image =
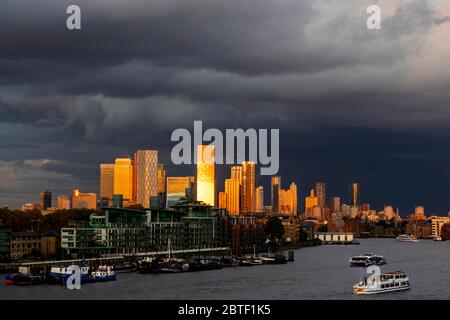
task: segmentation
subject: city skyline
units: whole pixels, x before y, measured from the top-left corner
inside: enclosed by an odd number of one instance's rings
[[[213,180],[214,189],[207,197],[217,199],[213,206],[221,207],[221,203],[233,215],[245,214],[247,212],[266,212],[265,208],[270,207],[270,212],[298,214],[304,217],[313,217],[323,220],[331,219],[331,214],[348,211],[346,215],[351,216],[366,211],[374,210],[378,212],[384,212],[386,216],[394,217],[399,207],[385,202],[381,207],[374,206],[369,200],[361,200],[360,183],[354,181],[348,184],[348,201],[341,201],[347,197],[332,192],[327,194],[326,182],[316,182],[310,189],[309,194],[305,197],[299,195],[296,182],[291,182],[287,189],[282,187],[281,176],[267,176],[271,183],[270,196],[269,201],[265,198],[263,185],[255,185],[253,192],[253,199],[247,202],[253,205],[252,211],[247,210],[242,200],[244,193],[243,182],[247,180],[251,185],[260,178],[255,172],[256,164],[245,160],[240,166],[234,165],[230,166],[211,164],[214,159],[214,149],[205,145],[199,145],[197,171],[209,173],[204,179],[209,186]],[[41,210],[54,204],[50,209],[81,208],[70,201],[74,196],[91,197],[96,200],[84,200],[80,203],[90,202],[90,208],[94,208],[95,201],[103,205],[101,189],[131,190],[131,201],[121,194],[112,194],[121,196],[121,205],[140,204],[147,208],[150,208],[150,196],[147,205],[144,200],[139,201],[136,194],[137,187],[136,168],[138,154],[147,155],[148,159],[141,166],[141,172],[150,172],[151,167],[156,170],[152,176],[148,176],[147,186],[153,185],[158,191],[157,195],[151,195],[156,198],[162,190],[168,190],[163,202],[167,208],[176,203],[180,198],[188,196],[187,188],[194,192],[191,187],[198,182],[194,176],[173,176],[167,175],[164,164],[158,162],[159,150],[135,150],[133,158],[116,158],[113,164],[100,163],[98,175],[98,192],[94,192],[72,188],[70,193],[71,197],[59,192],[54,193],[47,189],[39,193],[40,203],[25,202],[20,205],[29,209],[40,208]],[[424,204],[415,204],[412,209],[403,210],[399,213],[404,217],[417,213],[419,207],[425,215]],[[220,181],[215,177],[216,167],[228,167],[229,176]],[[276,185],[278,209],[274,210],[272,206],[274,198],[274,180]],[[426,215],[437,215],[442,214],[431,211],[427,209]],[[233,187],[232,197],[227,196],[227,189]],[[121,170],[120,179],[113,173]],[[108,198],[110,205],[116,206],[113,200]],[[304,207],[297,205],[300,197],[300,203],[305,202]],[[165,177],[165,183],[161,182],[161,177]],[[47,200],[44,206],[44,194]],[[336,202],[340,206],[335,209]],[[173,180],[173,187],[169,186]],[[195,197],[195,200],[204,201]]]

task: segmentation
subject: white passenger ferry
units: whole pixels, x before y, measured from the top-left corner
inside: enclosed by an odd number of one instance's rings
[[[397,241],[404,242],[419,242],[419,240],[413,235],[407,236],[409,235],[399,235],[396,239]]]
[[[366,278],[353,286],[353,291],[355,294],[362,295],[375,294],[389,292],[397,291],[406,290],[410,288],[409,279],[406,273],[399,271],[394,272],[389,272],[367,278]]]

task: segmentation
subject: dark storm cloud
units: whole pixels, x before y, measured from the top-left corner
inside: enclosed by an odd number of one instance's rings
[[[132,153],[137,148],[158,148],[163,161],[168,165],[171,144],[169,138],[172,130],[179,127],[192,128],[193,120],[203,120],[205,127],[232,128],[281,128],[282,148],[282,175],[289,177],[283,181],[297,180],[303,197],[315,180],[324,180],[339,193],[345,193],[346,183],[355,178],[368,185],[367,201],[374,199],[378,205],[397,199],[402,206],[412,206],[424,188],[417,188],[412,200],[407,193],[388,198],[385,185],[399,181],[404,188],[408,174],[421,166],[437,168],[418,175],[419,184],[436,180],[438,185],[450,175],[442,165],[450,156],[441,150],[449,141],[449,71],[439,66],[448,64],[448,12],[437,10],[429,0],[379,1],[383,13],[382,30],[370,31],[366,28],[366,9],[373,1],[326,1],[270,0],[230,1],[119,0],[77,1],[82,11],[82,31],[69,32],[65,27],[66,9],[71,1],[43,0],[36,9],[35,1],[3,0],[0,6],[0,134],[0,169],[9,174],[16,173],[18,184],[11,192],[0,188],[0,201],[15,204],[36,198],[39,189],[50,187],[64,193],[77,186],[93,191],[97,189],[98,163],[113,161],[114,157]],[[443,201],[424,195],[424,201],[442,210],[450,206]],[[170,174],[180,174],[193,168],[176,168],[169,165]],[[31,172],[26,177],[17,173]]]

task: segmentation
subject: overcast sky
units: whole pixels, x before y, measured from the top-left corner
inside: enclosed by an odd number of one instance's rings
[[[171,132],[178,127],[192,130],[194,120],[202,120],[204,128],[280,128],[281,174],[284,188],[293,180],[299,186],[299,202],[303,208],[303,198],[316,181],[326,181],[328,196],[338,195],[347,200],[347,184],[353,181],[361,182],[362,200],[380,209],[386,203],[400,208],[401,213],[411,213],[415,205],[424,205],[427,212],[446,214],[450,209],[449,185],[450,179],[450,1],[440,0],[270,0],[129,0],[77,0],[82,12],[82,31],[69,31],[66,27],[66,9],[73,1],[57,0],[27,1],[23,0],[1,0],[0,6],[0,203],[16,207],[26,202],[37,202],[41,190],[49,188],[55,195],[68,193],[76,187],[88,192],[98,192],[99,163],[112,161],[139,148],[158,149],[170,175],[195,174],[192,166],[176,167],[170,164]],[[382,14],[382,30],[368,30],[366,7],[378,3]],[[219,168],[218,188],[223,189],[224,168]],[[266,177],[259,180],[268,189]],[[270,196],[266,191],[266,205]]]

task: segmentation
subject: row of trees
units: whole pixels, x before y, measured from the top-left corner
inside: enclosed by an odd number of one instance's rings
[[[25,211],[4,209],[0,209],[0,226],[4,228],[9,229],[15,232],[22,231],[35,231],[39,232],[54,231],[60,232],[61,227],[67,227],[70,221],[89,221],[89,216],[96,211],[91,209],[78,209],[58,210],[44,216],[39,210],[31,210]]]

